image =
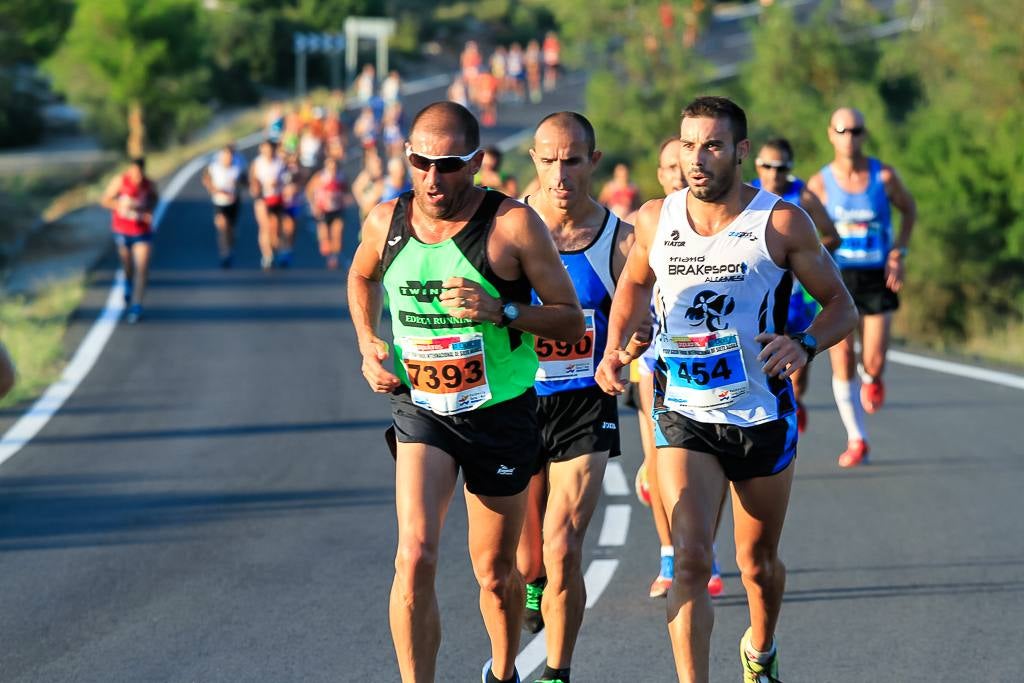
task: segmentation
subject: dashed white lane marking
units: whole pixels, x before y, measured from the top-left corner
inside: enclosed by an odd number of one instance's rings
[[[1017,389],[1024,390],[1024,376],[1017,375],[958,363],[925,357],[894,350],[890,350],[887,355],[888,360],[895,363],[909,366],[996,384]]]
[[[607,465],[603,482],[604,491],[606,495],[615,496],[624,496],[629,494],[630,490],[622,467],[618,460],[612,460]]]
[[[586,608],[591,608],[599,599],[609,584],[617,568],[619,561],[615,559],[595,559],[590,564],[584,576],[587,595]],[[529,680],[530,675],[546,661],[546,649],[545,632],[541,631],[532,638],[520,652],[516,659],[516,667],[522,680]]]
[[[610,504],[606,506],[604,519],[597,545],[603,547],[624,545],[627,537],[631,515],[631,506],[627,504]]]

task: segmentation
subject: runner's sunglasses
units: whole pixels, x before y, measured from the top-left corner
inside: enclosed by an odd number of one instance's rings
[[[452,173],[463,169],[481,149],[478,149],[465,156],[449,155],[437,156],[412,152],[411,146],[406,145],[406,154],[411,166],[421,171],[428,172],[431,166],[435,167],[440,174]]]
[[[861,135],[866,131],[865,127],[861,126],[852,127],[848,128],[841,126],[837,126],[833,128],[835,132],[840,135],[848,133],[852,136],[856,137]]]
[[[792,164],[788,162],[772,161],[765,161],[759,158],[756,161],[757,166],[767,169],[771,169],[781,171],[788,171],[792,169]]]

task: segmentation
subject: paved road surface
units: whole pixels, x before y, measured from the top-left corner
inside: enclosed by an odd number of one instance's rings
[[[323,681],[398,680],[385,614],[395,539],[391,462],[380,437],[389,419],[386,400],[370,394],[361,378],[340,275],[323,271],[310,233],[302,233],[293,270],[259,273],[251,213],[243,210],[241,268],[217,271],[209,209],[195,180],[171,207],[158,240],[146,321],[117,329],[99,362],[65,407],[32,443],[0,468],[0,681]],[[789,588],[779,633],[784,681],[1010,681],[1019,679],[1020,616],[1024,613],[1024,551],[1021,546],[1024,447],[1012,427],[1024,413],[1024,392],[897,365],[889,371],[889,404],[869,421],[875,458],[872,466],[848,472],[834,466],[843,441],[823,358],[812,377],[810,430],[801,443],[796,484],[782,551],[789,568]],[[610,582],[586,617],[573,669],[575,681],[673,680],[662,603],[645,598],[657,564],[657,545],[646,511],[630,495],[606,496],[589,538],[586,560],[618,560]],[[444,535],[438,589],[446,631],[439,662],[439,681],[477,681],[486,646],[465,545],[465,512],[457,500]],[[712,680],[738,681],[737,643],[747,620],[727,532],[720,542],[728,592],[718,603]],[[632,513],[624,546],[597,546],[609,505],[629,505]],[[96,271],[73,338],[97,315],[113,274],[110,263]],[[629,480],[640,460],[635,421],[623,415],[625,455],[619,460]],[[523,111],[492,139],[537,119],[542,110],[576,104],[561,100]],[[10,411],[0,417],[3,430],[16,418]]]

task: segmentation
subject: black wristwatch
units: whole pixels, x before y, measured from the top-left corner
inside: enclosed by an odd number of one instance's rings
[[[801,332],[789,335],[790,338],[797,342],[806,353],[808,357],[807,360],[808,364],[814,358],[818,351],[818,342],[814,336],[806,332]]]
[[[506,328],[520,316],[520,310],[518,305],[514,302],[503,302],[502,309],[502,315],[500,321],[497,323],[497,327],[502,328]]]

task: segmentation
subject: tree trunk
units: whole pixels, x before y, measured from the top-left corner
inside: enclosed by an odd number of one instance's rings
[[[137,99],[129,105],[128,120],[128,128],[127,151],[129,158],[138,158],[144,156],[145,150],[145,126],[142,105]]]

